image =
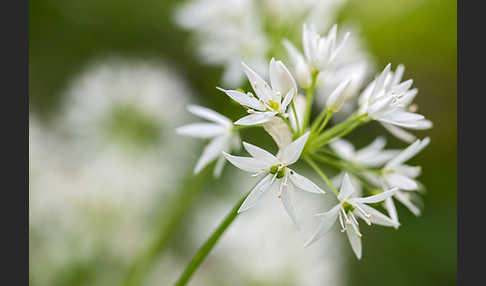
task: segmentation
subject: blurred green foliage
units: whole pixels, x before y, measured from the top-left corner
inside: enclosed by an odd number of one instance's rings
[[[420,111],[436,124],[432,130],[417,133],[420,137],[429,136],[433,139],[429,147],[412,161],[423,168],[422,181],[427,188],[427,193],[424,198],[425,208],[422,217],[416,218],[401,206],[398,210],[403,224],[399,230],[376,228],[364,230],[364,255],[362,261],[350,260],[351,266],[346,274],[350,285],[456,285],[456,250],[457,140],[457,115],[456,46],[457,37],[456,0],[398,0],[392,1],[362,0],[352,1],[344,7],[339,20],[353,22],[359,27],[371,53],[377,60],[379,70],[389,61],[395,66],[402,62],[406,67],[405,78],[413,78],[415,87],[419,88],[419,95],[416,100],[420,107]],[[54,116],[62,99],[62,91],[69,83],[70,78],[82,70],[84,66],[93,60],[112,55],[158,58],[170,64],[184,76],[206,106],[213,107],[227,115],[244,113],[235,105],[228,105],[229,100],[215,89],[221,75],[221,68],[204,66],[199,62],[188,33],[181,30],[172,23],[172,9],[177,1],[140,0],[135,2],[124,0],[87,0],[83,1],[38,0],[29,2],[30,62],[30,111],[48,119]],[[84,262],[76,265],[76,271],[66,273],[59,285],[76,285],[73,281],[89,283],[90,276],[82,274],[88,269]],[[369,143],[373,137],[385,131],[376,125],[363,127],[369,136],[354,137],[359,146]],[[393,139],[390,143],[396,147],[404,145]],[[248,130],[262,136],[263,132]],[[147,132],[148,136],[152,127],[148,126]]]

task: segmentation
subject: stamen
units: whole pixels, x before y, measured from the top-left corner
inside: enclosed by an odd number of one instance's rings
[[[356,218],[352,212],[350,212],[350,215],[351,219],[353,222],[354,223],[359,226],[359,224]]]
[[[339,220],[341,227],[341,232],[347,231],[346,230],[346,228],[343,222],[343,220],[341,212],[338,213]]]
[[[256,111],[252,109],[248,109],[247,111],[249,114],[253,114],[257,112]]]
[[[408,109],[410,112],[416,112],[418,109],[418,105],[414,103],[415,104],[410,105]]]
[[[355,206],[365,217],[370,218],[371,216],[371,215],[367,213],[357,204]]]
[[[340,209],[345,219],[345,223],[347,224],[351,224],[351,222],[346,214],[345,210],[342,208]]]
[[[254,98],[254,95],[250,92],[248,92],[247,95],[252,98]]]

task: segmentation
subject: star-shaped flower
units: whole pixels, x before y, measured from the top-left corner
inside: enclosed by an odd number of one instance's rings
[[[271,86],[269,85],[254,71],[244,63],[241,63],[252,87],[256,94],[256,96],[249,92],[246,94],[237,90],[226,90],[217,88],[226,93],[231,98],[247,108],[250,114],[236,121],[235,124],[240,125],[252,125],[264,123],[269,121],[278,114],[287,117],[288,115],[286,112],[287,108],[297,91],[297,87],[294,79],[289,71],[281,61],[276,61],[272,58],[269,65],[269,74]]]
[[[182,126],[176,129],[177,134],[188,136],[205,139],[212,139],[208,145],[204,149],[202,154],[195,167],[194,174],[198,173],[211,162],[218,158],[213,175],[218,178],[224,166],[225,160],[221,153],[223,150],[228,152],[232,149],[240,150],[240,139],[238,133],[233,130],[233,124],[231,120],[220,114],[210,109],[203,107],[194,105],[190,105],[187,109],[190,112],[202,118],[212,121],[212,123],[203,122],[190,124]]]
[[[418,140],[405,149],[387,163],[382,169],[383,175],[381,178],[382,184],[387,187],[397,187],[400,189],[393,197],[399,201],[411,211],[414,215],[419,216],[421,212],[419,207],[414,204],[414,202],[420,203],[421,201],[420,197],[413,192],[421,189],[421,184],[414,179],[421,174],[421,168],[418,166],[410,166],[403,163],[414,156],[429,144],[430,140],[428,137],[422,140]],[[385,203],[385,207],[389,213],[390,217],[398,223],[398,218],[396,209],[392,198],[388,198]]]
[[[390,189],[379,194],[367,197],[354,197],[355,190],[348,175],[345,173],[338,197],[339,203],[328,211],[323,213],[315,214],[322,220],[313,236],[305,243],[305,247],[310,245],[325,235],[338,220],[341,227],[341,232],[346,232],[349,241],[354,252],[359,260],[362,254],[361,237],[362,236],[359,230],[359,224],[356,216],[365,221],[368,225],[375,224],[394,227],[396,222],[367,204],[377,203],[383,201],[393,195],[397,190],[397,188]]]
[[[309,28],[304,23],[303,27],[302,40],[304,55],[301,54],[289,41],[285,40],[283,43],[286,48],[295,70],[296,76],[300,86],[303,88],[307,88],[311,86],[312,82],[312,75],[317,72],[322,71],[330,65],[342,49],[350,33],[346,33],[340,43],[337,45],[337,25],[335,25],[331,28],[326,37],[321,37],[313,27]]]
[[[422,115],[414,113],[414,108],[408,108],[417,94],[417,89],[410,89],[413,83],[412,79],[402,82],[401,81],[404,69],[401,64],[394,73],[390,71],[391,64],[388,64],[379,76],[375,80],[370,83],[360,96],[360,114],[368,114],[369,118],[379,121],[387,129],[394,135],[407,142],[415,137],[399,127],[416,130],[432,128],[432,122],[428,120]]]
[[[323,190],[311,181],[288,167],[296,162],[300,157],[310,133],[308,132],[303,135],[279,151],[276,157],[265,150],[251,144],[243,142],[244,147],[252,157],[245,157],[235,156],[222,152],[227,160],[237,167],[247,172],[254,173],[254,177],[264,173],[265,175],[252,190],[238,211],[239,213],[247,210],[254,206],[257,202],[270,188],[276,182],[280,182],[278,196],[281,200],[285,209],[296,226],[298,226],[294,207],[290,199],[289,192],[295,187],[304,191],[321,194],[325,193]]]

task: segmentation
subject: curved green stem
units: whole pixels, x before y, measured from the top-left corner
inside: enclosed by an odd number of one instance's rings
[[[194,256],[181,275],[177,281],[174,285],[179,286],[186,285],[194,273],[207,256],[222,235],[225,231],[231,224],[238,215],[238,210],[248,195],[248,194],[240,199],[235,205],[231,211],[208,239],[201,247]]]
[[[324,121],[320,127],[319,128],[317,132],[318,133],[320,133],[325,127],[329,121],[333,113],[334,112],[330,111],[327,114],[327,115]]]
[[[294,102],[294,100],[292,100],[291,105],[291,106],[295,120],[295,122],[297,129],[297,134],[301,134],[302,130],[301,132],[299,121],[299,118],[298,118]]]
[[[171,202],[163,205],[169,207],[168,211],[161,212],[160,217],[164,218],[150,242],[129,268],[122,284],[126,286],[138,285],[142,285],[145,277],[159,257],[164,253],[169,241],[176,230],[178,225],[182,222],[187,212],[192,206],[192,202],[197,192],[210,173],[207,167],[202,173],[199,173],[196,177],[188,176],[192,179],[187,179],[182,185],[181,189],[176,192],[174,192],[175,196]]]
[[[339,193],[338,191],[326,175],[319,167],[310,157],[306,156],[305,155],[304,159],[321,177],[326,183],[333,191],[336,195],[337,197]]]

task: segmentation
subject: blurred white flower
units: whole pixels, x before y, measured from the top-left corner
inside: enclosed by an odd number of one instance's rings
[[[270,121],[275,116],[279,114],[287,118],[286,110],[292,100],[297,90],[297,87],[294,79],[284,64],[280,61],[276,61],[272,58],[269,64],[269,73],[271,86],[266,83],[258,74],[245,64],[242,63],[245,72],[251,85],[255,92],[258,98],[249,92],[246,94],[236,90],[229,90],[219,89],[228,95],[228,96],[242,105],[249,108],[248,111],[250,114],[236,121],[235,125],[252,125],[261,124]]]
[[[269,58],[270,51],[277,50],[283,36],[291,37],[295,24],[299,25],[303,21],[311,23],[319,30],[327,29],[335,19],[339,9],[346,0],[327,0],[323,1],[313,0],[298,1],[294,0],[265,0],[261,1],[251,0],[194,0],[183,4],[176,10],[175,19],[176,23],[182,27],[193,32],[197,47],[202,61],[210,64],[224,66],[224,73],[222,79],[223,84],[232,88],[237,87],[243,80],[243,74],[238,65],[242,60],[255,68],[259,74],[265,74],[265,63]],[[287,31],[286,35],[275,34],[275,31]]]
[[[381,166],[397,155],[399,152],[399,150],[384,150],[386,143],[385,137],[381,136],[375,139],[372,143],[365,147],[356,151],[352,143],[344,139],[340,139],[332,141],[329,145],[334,152],[338,155],[345,160],[349,161],[360,166],[369,167],[376,167]]]
[[[210,163],[218,158],[216,165],[213,173],[215,177],[219,177],[225,164],[225,160],[222,151],[229,152],[240,149],[241,140],[237,132],[234,131],[232,121],[220,114],[210,109],[199,106],[191,105],[188,107],[188,111],[200,117],[213,122],[214,123],[195,123],[182,126],[177,128],[176,130],[178,134],[188,136],[205,139],[212,138],[210,142],[205,148],[200,158],[196,164],[194,171],[195,174],[199,173],[202,169]]]
[[[393,195],[397,190],[397,188],[387,190],[379,194],[367,197],[355,197],[355,190],[353,185],[347,174],[345,173],[338,197],[339,203],[328,211],[323,213],[315,214],[322,220],[317,229],[305,245],[308,246],[324,236],[338,220],[341,226],[341,232],[346,232],[351,246],[357,258],[360,259],[362,254],[361,237],[362,236],[359,230],[359,224],[355,215],[364,220],[368,225],[375,224],[386,226],[393,226],[397,225],[394,221],[375,209],[366,204],[377,203],[383,201]],[[347,229],[348,224],[353,230]]]
[[[194,31],[201,59],[206,63],[225,66],[223,77],[223,84],[234,87],[241,83],[244,75],[240,68],[240,62],[244,61],[256,68],[260,72],[264,73],[268,45],[268,41],[263,29],[255,2],[244,0],[196,0],[184,4],[176,12],[175,20],[182,27]]]
[[[415,137],[400,128],[401,127],[409,129],[427,129],[432,127],[432,122],[426,119],[422,115],[414,113],[414,108],[410,108],[411,103],[417,94],[417,89],[409,89],[412,85],[413,81],[409,80],[401,82],[404,69],[403,65],[398,66],[395,72],[390,71],[391,64],[388,64],[379,76],[367,86],[360,96],[360,114],[368,114],[369,117],[380,122],[394,135],[403,140],[409,141]]]
[[[243,143],[244,147],[253,157],[241,157],[223,153],[228,160],[237,167],[247,172],[254,173],[254,176],[265,174],[263,178],[257,183],[241,206],[238,212],[243,212],[253,207],[273,184],[277,178],[280,180],[280,185],[278,195],[282,202],[288,214],[297,227],[298,225],[293,204],[289,193],[293,190],[294,186],[302,190],[313,193],[324,193],[324,191],[308,179],[298,174],[293,170],[287,167],[295,163],[299,158],[306,143],[310,133],[308,132],[290,144],[279,151],[279,153],[275,156],[264,150],[258,147],[245,142]]]
[[[194,154],[192,145],[174,134],[175,125],[187,117],[180,111],[187,103],[191,93],[185,83],[166,65],[120,59],[106,61],[91,65],[80,75],[73,79],[65,95],[66,99],[63,112],[54,118],[48,129],[32,119],[29,132],[30,166],[30,226],[32,235],[32,248],[31,265],[36,275],[43,277],[44,285],[52,285],[52,279],[58,279],[62,271],[83,263],[101,270],[105,266],[113,270],[96,276],[92,285],[103,285],[103,281],[118,281],[120,272],[137,254],[150,238],[153,220],[159,213],[160,202],[174,189],[185,173]],[[108,263],[103,266],[96,263]]]

